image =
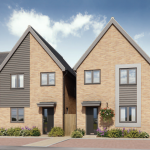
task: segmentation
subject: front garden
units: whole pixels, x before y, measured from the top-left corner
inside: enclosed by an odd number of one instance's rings
[[[30,128],[26,126],[23,128],[19,127],[4,129],[6,128],[0,128],[0,136],[40,136],[41,134],[40,135],[40,130],[35,126],[34,126],[31,128]]]

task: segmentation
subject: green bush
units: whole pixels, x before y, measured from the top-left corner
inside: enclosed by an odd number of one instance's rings
[[[120,129],[110,129],[112,130],[108,131],[108,137],[113,138],[117,138],[122,137],[122,130]]]
[[[34,128],[30,130],[30,135],[33,136],[40,136],[41,134],[40,135],[40,130],[36,127],[34,127]]]
[[[83,129],[78,128],[75,130],[73,131],[79,131],[84,137],[85,133],[85,130]]]
[[[7,136],[14,136],[14,128],[10,128],[8,129],[7,130]]]
[[[5,128],[1,128],[0,131],[1,136],[6,136],[7,134],[7,128],[5,131]]]
[[[133,129],[131,130],[130,131],[127,135],[128,138],[139,138],[139,132],[137,130]]]
[[[31,134],[31,130],[28,130],[24,129],[26,130],[21,130],[20,132],[21,136],[30,136]]]
[[[21,136],[21,132],[19,131],[23,130],[19,127],[15,127],[14,130],[14,136]]]
[[[99,127],[97,130],[97,136],[100,137],[108,137],[108,131],[105,127],[104,130],[101,130]]]
[[[73,131],[71,135],[72,138],[82,138],[83,136],[81,132],[77,131]]]
[[[58,127],[53,127],[49,133],[48,134],[49,137],[57,137],[64,136],[64,132],[62,128]]]

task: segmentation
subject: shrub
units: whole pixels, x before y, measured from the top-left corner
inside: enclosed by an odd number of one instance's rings
[[[118,138],[123,136],[122,131],[121,129],[110,129],[112,130],[108,131],[108,137],[113,138]]]
[[[30,136],[31,135],[30,131],[31,132],[30,130],[22,129],[20,132],[21,136]]]
[[[14,128],[10,128],[8,129],[7,130],[7,136],[14,136]]]
[[[14,136],[21,136],[21,135],[20,131],[23,130],[19,127],[15,127],[14,130]]]
[[[55,137],[64,136],[64,132],[62,128],[58,127],[53,127],[49,133],[48,134],[49,137]]]
[[[85,130],[83,129],[78,128],[75,130],[73,131],[79,131],[84,137],[85,133]]]
[[[133,129],[131,129],[127,135],[128,138],[138,138],[139,136],[139,132],[137,130]]]
[[[105,127],[104,130],[101,130],[99,127],[97,130],[97,136],[100,137],[108,137],[108,129],[107,131]]]
[[[82,132],[77,131],[73,131],[71,135],[72,138],[82,138],[84,136],[80,133]]]
[[[40,130],[36,127],[35,127],[32,129],[27,131],[30,131],[30,135],[33,136],[40,136],[41,134],[40,135]]]
[[[5,131],[5,128],[1,128],[0,130],[1,136],[6,136],[7,134],[7,128]]]

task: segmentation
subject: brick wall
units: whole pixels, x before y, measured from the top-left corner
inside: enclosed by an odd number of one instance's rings
[[[84,101],[101,101],[101,106],[102,108],[106,107],[106,102],[108,102],[108,106],[112,108],[113,109],[115,109],[115,65],[120,64],[134,64],[141,63],[141,128],[137,128],[139,129],[148,132],[150,135],[150,119],[149,121],[150,115],[150,111],[149,107],[150,103],[150,94],[149,90],[150,84],[150,66],[145,60],[135,49],[124,37],[114,26],[111,26],[104,36],[102,38],[87,57],[77,70],[77,127],[80,128],[86,129],[86,117],[85,107],[82,107],[81,102]],[[91,70],[94,69],[101,69],[101,84],[91,85],[84,85],[84,70]],[[100,127],[104,126],[100,123],[100,116],[98,116],[98,122]],[[114,121],[109,128],[114,128],[115,126]]]

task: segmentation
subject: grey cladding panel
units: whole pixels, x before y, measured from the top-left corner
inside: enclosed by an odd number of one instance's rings
[[[119,106],[126,106],[133,105],[137,105],[137,85],[120,85],[119,90]]]
[[[0,107],[30,107],[30,35],[28,34],[20,45],[2,70],[0,74]],[[11,85],[10,74],[14,74],[16,73],[24,73],[24,89],[11,89],[10,86]]]

